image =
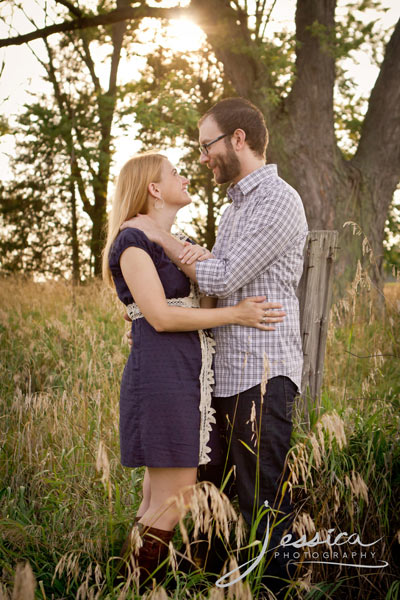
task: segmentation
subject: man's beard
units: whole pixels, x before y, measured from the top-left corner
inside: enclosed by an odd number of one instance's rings
[[[240,173],[241,169],[240,162],[235,153],[229,140],[225,147],[227,151],[225,156],[217,156],[215,159],[215,166],[218,167],[218,175],[214,173],[215,180],[217,184],[221,184],[228,183],[237,178]]]

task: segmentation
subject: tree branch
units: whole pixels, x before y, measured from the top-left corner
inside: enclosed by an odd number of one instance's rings
[[[70,12],[70,13],[79,18],[83,16],[83,14],[82,10],[75,6],[68,0],[55,0],[56,3],[62,5],[67,8]]]
[[[116,92],[117,75],[121,54],[123,40],[127,25],[126,22],[121,22],[113,25],[112,32],[113,51],[111,63],[109,83],[108,95],[114,96]],[[117,0],[117,8],[123,8],[129,4],[130,0]]]
[[[272,4],[267,15],[264,19],[264,24],[261,32],[261,28],[262,20],[260,22],[260,26],[257,30],[258,34],[258,39],[263,40],[265,36],[265,34],[266,28],[271,18],[272,13],[276,5],[277,1],[278,0],[273,0]],[[265,7],[265,3],[264,1],[263,8],[263,12],[264,14]]]
[[[371,93],[368,110],[363,123],[358,150],[353,160],[354,164],[363,170],[377,175],[379,180],[383,179],[381,174],[385,173],[385,181],[394,189],[399,179],[400,173],[400,20],[399,20],[386,47],[385,54],[377,80]]]
[[[85,34],[85,30],[81,30],[81,39],[84,51],[84,55],[82,56],[78,49],[78,51],[89,70],[92,81],[97,92],[101,94],[101,89],[100,82],[96,74],[93,60],[90,51],[89,45],[86,38]],[[70,12],[70,13],[79,18],[83,18],[84,14],[82,10],[78,7],[74,6],[69,0],[55,0],[57,4],[60,4],[67,8]]]
[[[101,137],[99,149],[100,151],[99,157],[98,178],[103,184],[102,189],[106,191],[109,177],[110,161],[111,128],[116,104],[117,78],[118,69],[120,61],[123,41],[127,26],[126,21],[116,23],[112,25],[112,37],[113,51],[111,60],[109,82],[108,90],[104,95],[100,95],[98,99],[99,109],[99,114],[101,125]],[[129,4],[129,0],[117,0],[117,7]]]
[[[92,81],[97,92],[101,94],[101,87],[99,79],[95,72],[94,62],[91,55],[88,41],[85,34],[85,30],[81,30],[81,39],[84,51],[83,57],[80,52],[79,52],[89,71]],[[72,14],[79,18],[83,18],[84,14],[82,10],[75,6],[68,0],[55,0],[57,4],[60,4],[66,7],[70,12]]]
[[[53,34],[78,30],[103,25],[109,25],[123,21],[128,20],[142,19],[147,17],[151,18],[166,19],[175,19],[183,17],[191,18],[193,14],[190,7],[184,8],[180,7],[166,8],[151,7],[142,5],[137,7],[130,7],[118,8],[108,13],[87,17],[82,17],[45,27],[31,32],[6,39],[0,39],[0,47],[16,45],[20,45],[36,39],[46,38]]]
[[[252,55],[252,49],[256,50],[255,42],[251,38],[250,32],[243,20],[243,14],[233,8],[223,0],[192,0],[190,5],[197,22],[204,32],[217,58],[223,63],[225,72],[237,93],[250,99],[266,113],[265,98],[265,89],[268,85],[269,75],[263,64]],[[264,92],[259,93],[262,87]]]

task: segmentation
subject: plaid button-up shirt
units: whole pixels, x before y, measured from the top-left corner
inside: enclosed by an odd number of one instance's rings
[[[307,224],[302,202],[296,191],[278,176],[276,165],[269,164],[262,167],[251,173],[229,189],[228,194],[232,201],[222,215],[213,252],[216,258],[196,263],[196,273],[200,291],[205,294],[218,297],[217,307],[232,306],[248,296],[266,295],[267,301],[281,303],[286,313],[283,323],[277,323],[275,331],[264,331],[253,328],[234,325],[222,326],[213,330],[216,343],[214,396],[221,397],[230,396],[246,390],[262,382],[266,375],[268,379],[281,375],[287,376],[300,388],[303,357],[299,323],[299,308],[296,291],[303,270],[303,249],[307,233]]]

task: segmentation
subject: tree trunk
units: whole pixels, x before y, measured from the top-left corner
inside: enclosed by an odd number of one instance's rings
[[[84,211],[88,214],[92,222],[90,249],[94,276],[100,276],[102,269],[102,251],[104,244],[108,184],[110,171],[111,157],[112,125],[116,103],[117,89],[117,77],[123,41],[127,26],[126,20],[112,24],[112,39],[113,49],[111,61],[108,89],[103,93],[96,71],[85,30],[81,34],[81,39],[83,50],[82,57],[88,69],[94,90],[97,97],[97,105],[100,124],[100,138],[97,150],[98,154],[98,165],[97,172],[92,172],[89,187],[87,184],[77,160],[77,153],[74,142],[74,130],[78,139],[82,137],[79,127],[74,116],[72,106],[66,94],[62,92],[61,86],[57,80],[54,58],[54,52],[45,39],[45,44],[49,58],[47,69],[49,79],[53,85],[55,96],[61,115],[65,112],[69,115],[69,126],[63,135],[71,158],[72,172],[73,177],[77,184]],[[129,0],[117,0],[117,7],[129,7]],[[90,199],[87,188],[91,188],[94,201]]]
[[[107,218],[106,212],[107,200],[107,194],[111,160],[111,130],[116,103],[117,85],[117,77],[123,41],[127,26],[126,21],[116,23],[112,27],[112,36],[113,48],[108,89],[105,94],[99,96],[99,113],[101,125],[101,139],[99,147],[99,165],[98,174],[94,184],[95,207],[92,233],[91,250],[94,261],[94,276],[101,276],[102,268],[102,252],[104,245],[105,230]],[[129,0],[117,0],[117,7],[129,6]]]
[[[270,104],[266,91],[270,78],[265,66],[255,60],[254,43],[238,12],[223,0],[192,0],[191,3],[217,57],[223,62],[225,71],[237,93],[252,100],[264,113],[270,133],[270,143],[267,153],[267,161],[277,163],[280,176],[295,188],[302,197],[310,230],[335,229],[339,231],[339,249],[335,285],[337,292],[341,293],[354,276],[358,260],[371,266],[369,274],[374,284],[381,288],[383,284],[382,266],[384,227],[389,207],[400,176],[400,40],[400,21],[397,25],[387,48],[379,76],[371,95],[357,153],[352,160],[346,160],[338,147],[334,129],[333,95],[335,80],[335,16],[336,0],[298,0],[296,15],[296,74],[291,92],[277,107]],[[342,226],[349,221],[357,223],[363,232],[363,236],[354,236],[352,228]],[[372,264],[370,254],[364,255],[369,244],[373,253]],[[365,235],[368,241],[361,244]]]
[[[79,284],[81,279],[80,274],[79,247],[79,243],[77,221],[76,192],[75,194],[75,183],[71,174],[70,186],[71,200],[71,237],[72,259],[72,280],[74,285]]]
[[[101,260],[104,243],[106,219],[106,195],[97,195],[95,198],[95,209],[92,213],[92,225],[91,246],[90,244],[93,272],[93,276],[100,276],[102,268]]]

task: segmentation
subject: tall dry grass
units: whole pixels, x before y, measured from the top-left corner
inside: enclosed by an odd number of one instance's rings
[[[115,583],[113,561],[138,506],[142,471],[123,469],[119,461],[118,416],[119,382],[128,351],[124,336],[123,312],[112,296],[96,283],[74,289],[63,283],[35,284],[24,279],[11,278],[0,281],[1,377],[2,394],[0,480],[0,598],[20,600],[22,594],[43,599],[136,598],[134,588]],[[291,484],[297,508],[297,531],[309,537],[333,527],[338,531],[358,532],[364,543],[382,537],[379,547],[380,556],[391,564],[386,570],[368,572],[352,567],[342,568],[315,564],[303,569],[303,581],[293,585],[286,597],[378,600],[399,598],[398,546],[400,533],[399,367],[400,285],[388,287],[391,303],[383,322],[369,311],[368,291],[361,281],[346,300],[332,311],[321,412],[311,412],[311,431],[295,430],[290,458]],[[174,580],[174,591],[158,587],[147,593],[146,598],[225,598],[223,591],[199,575],[184,576],[172,563],[168,580]],[[228,543],[228,524],[242,524],[217,495],[212,504],[207,491],[199,489],[193,509],[194,529],[210,527],[210,502],[213,517],[220,515],[220,531]],[[262,588],[255,575],[227,589],[229,598],[257,598]],[[181,521],[181,536],[184,541],[191,518]],[[231,561],[239,560],[233,552]]]
[[[326,533],[333,527],[332,540],[339,532],[357,533],[364,544],[380,540],[373,548],[361,548],[357,545],[349,549],[358,551],[356,557],[346,557],[347,568],[343,567],[316,564],[310,565],[311,580],[321,582],[317,587],[334,598],[355,598],[360,599],[397,598],[400,590],[400,549],[399,542],[400,520],[400,337],[400,282],[385,286],[386,313],[376,312],[370,296],[375,293],[366,275],[360,270],[347,295],[332,309],[328,338],[324,382],[320,410],[310,407],[311,429],[305,433],[299,426],[295,431],[294,442],[290,455],[291,481],[294,496],[297,500],[297,532],[311,539],[317,531]],[[382,569],[364,569],[356,564],[379,564],[379,560],[389,562],[389,567]],[[375,551],[375,557],[360,558],[360,551]],[[326,548],[332,557],[333,550],[341,550],[339,556],[350,548]]]
[[[37,284],[17,279],[7,279],[1,284],[1,369],[2,393],[2,460],[1,464],[3,576],[5,583],[12,577],[16,560],[28,558],[36,573],[40,572],[45,588],[67,592],[72,581],[52,582],[56,564],[60,557],[72,552],[81,556],[75,573],[80,575],[93,560],[103,561],[111,554],[123,523],[132,515],[137,497],[126,473],[120,466],[118,452],[118,403],[119,381],[127,350],[124,342],[122,321],[111,298],[96,284],[74,290],[62,283]],[[113,502],[109,501],[109,489],[112,488]],[[106,463],[109,469],[104,479]],[[99,448],[103,453],[98,461]]]

